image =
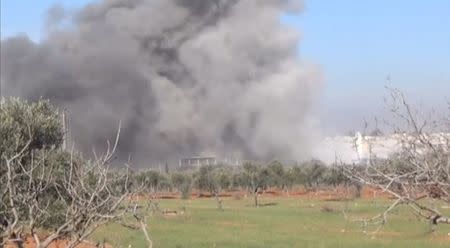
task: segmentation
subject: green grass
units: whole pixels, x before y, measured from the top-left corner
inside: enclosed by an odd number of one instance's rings
[[[439,226],[438,231],[433,234],[428,234],[429,224],[418,220],[405,208],[399,208],[392,213],[388,222],[376,236],[364,234],[360,223],[346,220],[341,212],[346,203],[342,202],[334,202],[312,201],[299,198],[271,198],[263,197],[262,202],[276,202],[278,205],[256,208],[252,206],[252,199],[235,200],[230,198],[224,200],[225,211],[221,212],[216,209],[216,202],[212,199],[180,200],[163,200],[159,203],[162,209],[178,210],[183,206],[187,209],[184,215],[166,217],[155,213],[148,219],[150,232],[155,248],[215,247],[222,248],[254,248],[269,247],[273,248],[290,247],[369,247],[450,247],[450,228],[444,225]],[[93,239],[100,240],[105,240],[116,247],[146,247],[143,234],[136,230],[130,230],[114,224],[102,228],[95,233]],[[368,216],[380,212],[389,202],[353,201],[347,203],[350,210],[350,215],[355,217]],[[320,209],[325,205],[337,210],[336,212],[324,212]]]

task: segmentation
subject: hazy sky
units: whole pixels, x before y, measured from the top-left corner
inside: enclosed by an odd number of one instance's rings
[[[299,29],[303,34],[299,49],[300,57],[321,65],[325,79],[323,94],[318,105],[321,121],[327,129],[343,131],[360,127],[363,118],[369,119],[375,115],[380,115],[382,111],[382,100],[385,93],[386,77],[392,78],[389,86],[403,89],[409,97],[419,104],[430,106],[443,106],[450,96],[450,0],[435,0],[431,1],[413,0],[373,0],[369,1],[351,0],[330,1],[326,0],[305,0],[305,12],[298,16],[284,16],[282,21]],[[70,8],[82,6],[91,0],[41,0],[37,1],[21,0],[1,0],[1,35],[2,39],[24,32],[37,42],[45,33],[44,27],[46,9],[56,3]]]

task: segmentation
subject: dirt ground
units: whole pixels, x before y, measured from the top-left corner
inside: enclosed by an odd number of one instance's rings
[[[63,240],[59,239],[51,243],[49,247],[47,248],[66,248],[67,244],[68,244],[68,240]],[[36,244],[33,238],[31,236],[26,238],[22,245],[23,248],[35,248]],[[93,243],[86,241],[76,246],[76,248],[92,248],[101,247]],[[6,244],[5,248],[15,248],[19,247],[18,245],[10,242]],[[112,246],[105,244],[104,248],[112,248]]]
[[[267,195],[277,197],[299,197],[314,200],[322,200],[326,201],[347,199],[351,199],[355,198],[356,191],[354,188],[338,187],[331,187],[315,189],[306,189],[302,187],[298,187],[287,191],[274,188],[270,188],[259,193],[262,195]],[[390,198],[389,194],[380,190],[368,187],[362,187],[360,194],[360,198],[364,199],[383,198]],[[158,199],[180,199],[181,195],[176,192],[163,192],[153,195],[143,195],[133,196],[132,200],[138,200],[151,198]],[[224,198],[231,197],[242,197],[249,196],[249,192],[236,190],[237,191],[228,191],[220,193],[219,196]],[[191,194],[191,199],[202,198],[209,198],[214,196],[207,192],[195,192]]]

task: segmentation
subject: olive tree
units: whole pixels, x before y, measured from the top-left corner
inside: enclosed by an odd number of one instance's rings
[[[302,165],[304,172],[304,178],[305,182],[308,187],[317,187],[322,183],[324,182],[324,178],[326,171],[327,173],[327,168],[325,164],[322,161],[318,160],[311,160],[311,161],[303,163]]]
[[[271,175],[270,186],[274,186],[280,188],[280,189],[284,189],[286,188],[288,183],[286,179],[286,172],[284,167],[283,164],[278,161],[273,161],[267,165],[267,169],[269,170]]]
[[[265,190],[268,186],[270,182],[271,178],[271,172],[268,168],[260,166],[254,163],[246,162],[243,166],[243,173],[244,181],[246,185],[248,191],[253,195],[254,201],[254,206],[257,207],[259,206],[258,198],[261,190]]]
[[[108,141],[106,151],[92,160],[86,160],[73,151],[66,151],[61,149],[63,134],[59,115],[56,109],[47,101],[42,101],[31,103],[16,98],[2,99],[0,110],[0,155],[0,200],[0,245],[13,241],[19,245],[22,241],[22,234],[28,234],[33,237],[38,248],[48,247],[54,240],[61,238],[69,238],[68,248],[74,247],[81,242],[99,226],[110,221],[118,219],[125,211],[120,210],[121,204],[128,194],[127,185],[127,173],[112,178],[110,171],[110,165],[119,139],[120,129],[112,146]],[[37,233],[41,228],[50,232],[44,238]],[[114,182],[125,182],[123,186]]]
[[[170,175],[170,178],[172,186],[181,193],[181,198],[184,199],[189,199],[192,189],[192,177],[190,174],[186,173],[175,172]]]
[[[203,166],[199,168],[199,170],[195,175],[195,182],[196,186],[199,190],[203,190],[207,191],[213,195],[217,202],[217,208],[222,211],[223,211],[223,202],[219,195],[221,188],[218,178],[213,166]]]

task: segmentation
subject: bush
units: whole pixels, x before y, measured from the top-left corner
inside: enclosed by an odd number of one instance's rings
[[[44,165],[40,171],[33,171],[33,173],[51,173],[55,176],[51,178],[55,180],[61,177],[65,167],[70,161],[71,156],[59,149],[63,140],[63,134],[60,116],[55,108],[47,101],[42,100],[37,102],[30,103],[16,98],[2,98],[0,108],[0,184],[2,203],[0,206],[0,215],[1,219],[11,219],[11,207],[5,203],[9,201],[9,194],[2,190],[7,188],[7,161],[21,152],[20,161],[11,164],[15,173],[22,170],[30,171],[32,158],[37,163]],[[52,209],[53,216],[49,217],[45,220],[36,220],[45,227],[53,227],[59,223],[57,215],[61,212],[57,211],[56,202],[50,199],[56,197],[56,189],[50,188],[45,192],[41,192],[38,196],[42,205],[45,201]],[[20,173],[13,181],[19,185],[30,183],[36,184],[43,183],[41,178],[34,177],[36,181],[30,182],[27,181],[27,177]],[[17,202],[17,208],[21,221],[25,221],[27,217],[27,213],[29,206],[23,202]],[[27,187],[16,187],[15,195],[26,195]]]
[[[312,160],[302,165],[304,166],[305,173],[305,177],[306,183],[308,187],[316,187],[324,183],[325,174],[329,168],[322,162],[318,160]]]
[[[146,192],[152,192],[157,191],[159,190],[161,185],[164,180],[163,176],[157,171],[153,170],[147,170],[145,171],[141,171],[137,172],[135,176],[136,184],[140,187]]]
[[[192,178],[190,174],[184,173],[178,173],[176,172],[170,175],[170,177],[171,185],[181,193],[182,200],[183,199],[189,199],[191,194],[192,188]]]
[[[15,98],[2,98],[0,108],[0,149],[2,156],[9,157],[18,152],[25,147],[28,142],[30,142],[26,152],[28,155],[32,150],[47,149],[52,147],[59,148],[63,141],[63,133],[60,116],[56,109],[51,105],[49,101],[43,100],[31,103]]]

